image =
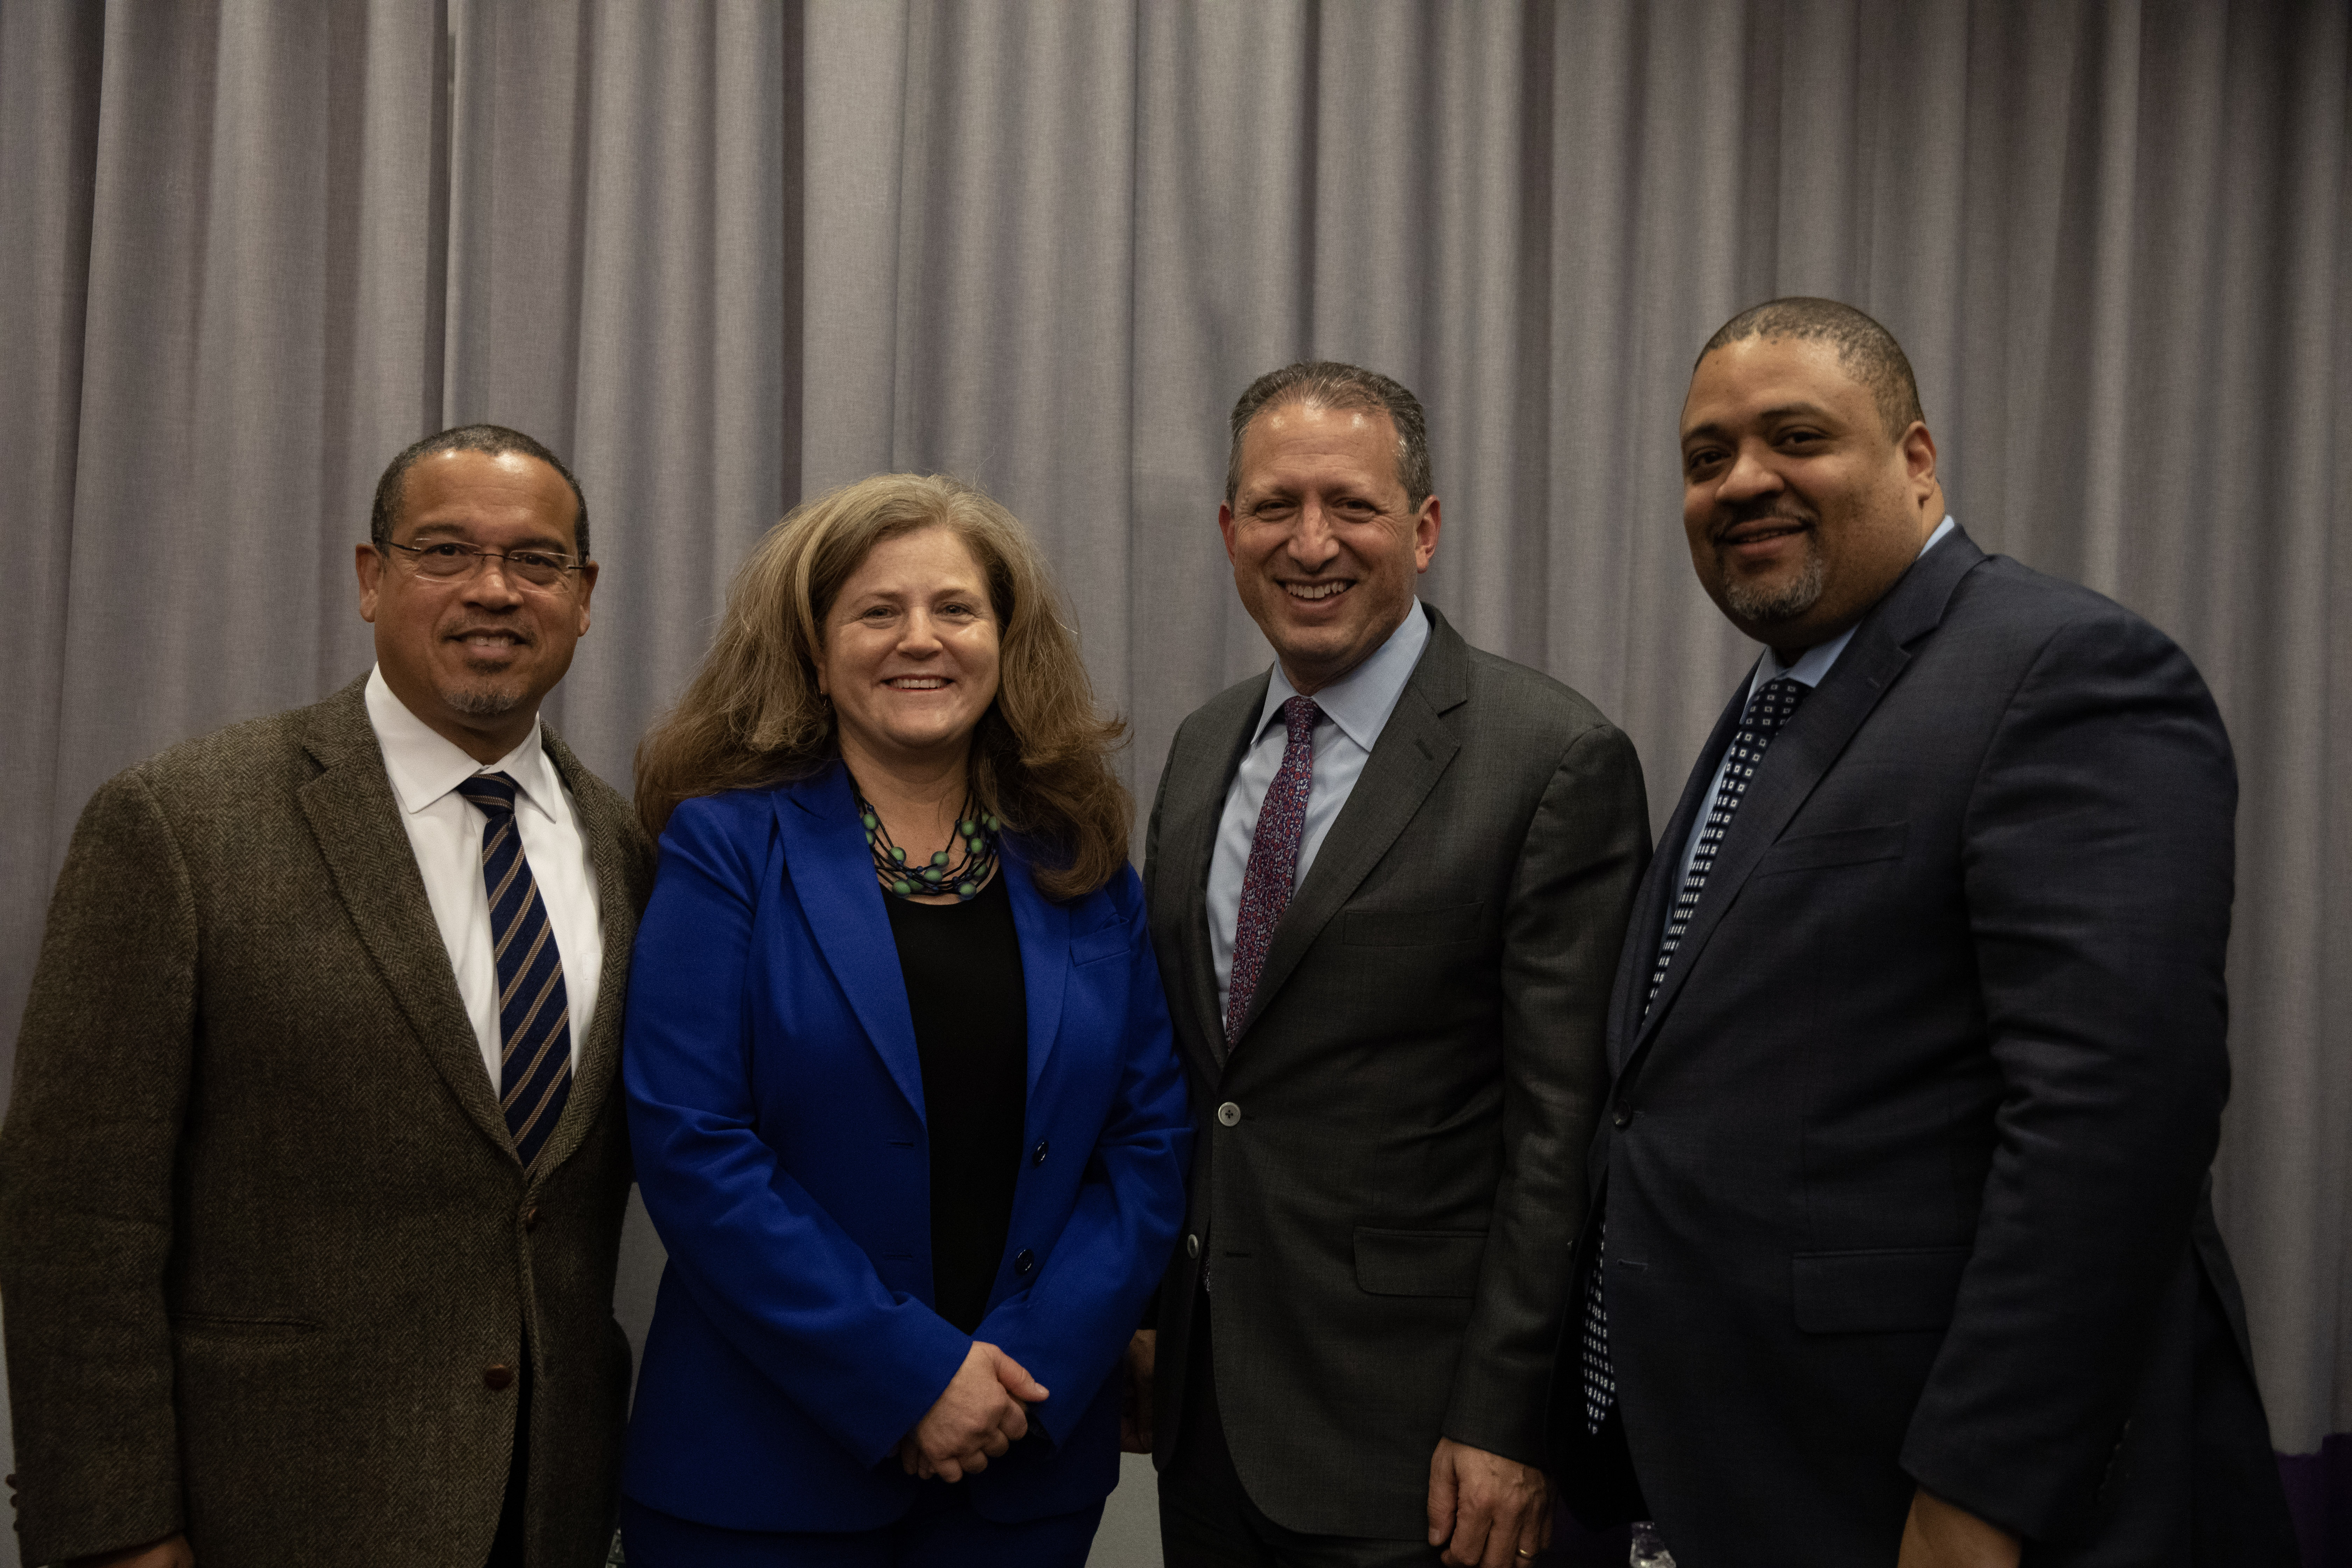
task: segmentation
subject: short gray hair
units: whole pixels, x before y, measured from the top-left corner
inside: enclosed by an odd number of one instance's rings
[[[1241,448],[1247,427],[1266,407],[1298,404],[1328,410],[1385,413],[1391,420],[1398,436],[1397,469],[1410,510],[1417,511],[1434,489],[1423,409],[1415,395],[1400,383],[1381,374],[1339,362],[1303,361],[1260,376],[1243,395],[1232,411],[1229,458],[1224,496],[1229,507],[1237,498]]]

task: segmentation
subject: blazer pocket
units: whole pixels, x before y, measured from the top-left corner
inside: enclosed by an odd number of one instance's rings
[[[1384,947],[1443,945],[1475,941],[1483,902],[1475,901],[1461,905],[1410,910],[1347,911],[1342,920],[1341,939],[1345,945]]]
[[[1365,1293],[1388,1296],[1471,1298],[1475,1294],[1486,1237],[1485,1232],[1399,1230],[1357,1227],[1353,1233],[1357,1282]]]
[[[1936,1331],[1949,1324],[1960,1281],[1972,1250],[1967,1246],[1798,1254],[1792,1258],[1794,1324],[1802,1332],[1825,1334]]]
[[[1759,858],[1751,877],[1900,858],[1907,845],[1908,821],[1902,821],[1801,836],[1777,842]]]
[[[1125,925],[1120,923],[1073,939],[1070,947],[1070,961],[1074,967],[1126,956],[1130,950]]]

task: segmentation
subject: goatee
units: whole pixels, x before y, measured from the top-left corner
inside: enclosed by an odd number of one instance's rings
[[[472,718],[497,718],[511,712],[523,701],[523,693],[520,689],[510,689],[486,687],[444,693],[444,700],[455,710]]]
[[[1752,580],[1727,572],[1724,580],[1724,603],[1734,616],[1758,625],[1777,625],[1800,617],[1814,607],[1825,587],[1826,569],[1821,553],[1810,537],[1805,540],[1801,562],[1793,577],[1776,582]]]

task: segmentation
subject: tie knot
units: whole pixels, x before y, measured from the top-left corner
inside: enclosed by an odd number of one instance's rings
[[[462,796],[493,819],[513,814],[519,787],[510,777],[502,773],[474,775],[460,784],[457,789]]]
[[[1295,745],[1300,744],[1309,737],[1315,725],[1323,716],[1320,707],[1308,697],[1294,696],[1282,705],[1288,743]]]
[[[1759,689],[1749,704],[1744,726],[1760,735],[1770,735],[1787,722],[1811,689],[1801,681],[1786,676],[1770,680]]]

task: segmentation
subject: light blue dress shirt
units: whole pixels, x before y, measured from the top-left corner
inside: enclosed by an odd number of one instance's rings
[[[1768,682],[1785,676],[1809,688],[1817,687],[1851,641],[1860,623],[1832,638],[1807,650],[1791,664],[1783,667],[1776,652],[1767,647],[1753,673],[1742,708]],[[1726,749],[1683,848],[1675,887],[1677,894],[1687,880],[1699,842],[1712,813],[1729,763],[1729,747]],[[1922,545],[1914,563],[1957,528],[1955,520],[1947,514]],[[1661,931],[1671,925],[1675,900],[1669,900]]]
[[[1324,715],[1312,731],[1313,769],[1293,889],[1304,881],[1329,829],[1348,798],[1430,638],[1429,620],[1415,598],[1408,614],[1381,647],[1350,672],[1312,696]],[[1287,737],[1279,715],[1284,703],[1298,693],[1276,662],[1253,741],[1242,758],[1226,798],[1216,837],[1206,890],[1206,916],[1217,987],[1218,1017],[1223,1019],[1228,1001],[1232,960],[1248,858],[1263,800],[1279,769]]]

